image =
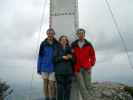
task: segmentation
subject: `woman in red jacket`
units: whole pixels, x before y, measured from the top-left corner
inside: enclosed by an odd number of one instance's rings
[[[76,78],[77,79],[80,92],[83,99],[83,100],[87,100],[90,98],[88,97],[91,90],[91,70],[94,65],[96,60],[95,56],[95,52],[93,47],[90,42],[88,42],[85,38],[85,30],[83,29],[78,29],[76,35],[77,33],[78,39],[72,43],[72,51],[74,55],[75,59],[75,63],[74,66],[75,70]]]

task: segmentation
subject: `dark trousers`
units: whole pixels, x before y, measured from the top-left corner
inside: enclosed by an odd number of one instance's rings
[[[56,75],[57,87],[57,100],[70,100],[71,89],[72,77],[71,75]]]

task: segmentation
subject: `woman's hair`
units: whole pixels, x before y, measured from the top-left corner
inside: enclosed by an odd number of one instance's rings
[[[67,44],[65,45],[69,46],[69,41],[67,36],[65,35],[61,35],[59,39],[59,43],[63,37],[64,38],[65,38],[67,42]]]

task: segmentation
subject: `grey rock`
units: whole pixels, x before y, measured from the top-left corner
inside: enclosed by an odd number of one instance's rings
[[[91,89],[90,93],[89,91],[90,95],[88,98],[88,100],[133,100],[133,98],[129,93],[124,90],[124,88],[126,85],[118,83],[110,82],[94,82],[96,83],[92,83],[92,88],[94,89]],[[79,99],[79,100],[83,100],[81,99],[83,98]]]
[[[0,100],[4,100],[5,97],[11,94],[13,90],[9,88],[11,87],[4,81],[0,80]]]

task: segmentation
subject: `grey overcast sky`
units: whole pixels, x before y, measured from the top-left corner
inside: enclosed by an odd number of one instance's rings
[[[9,64],[14,64],[15,66],[19,66],[19,64],[24,64],[28,61],[30,62],[35,61],[36,55],[36,50],[39,44],[38,45],[40,26],[40,17],[42,13],[43,10],[44,12],[43,23],[44,31],[44,33],[48,26],[48,1],[44,0],[45,4],[44,9],[42,8],[43,0],[0,0],[0,42],[0,61],[1,65],[0,67],[9,66],[11,65]],[[128,60],[123,49],[123,46],[118,33],[117,32],[105,1],[106,0],[79,0],[79,26],[85,28],[87,32],[86,37],[91,39],[93,43],[96,50],[97,57],[97,61],[96,66],[94,70],[94,78],[96,74],[97,76],[101,73],[103,74],[101,69],[107,69],[106,73],[110,73],[111,70],[115,70],[115,66],[118,71],[114,72],[114,76],[125,71],[130,72],[132,73],[133,71],[131,71],[131,66],[129,66]],[[133,0],[107,0],[109,1],[116,19],[118,23],[118,25],[126,43],[127,48],[129,52],[130,57],[133,64],[133,48],[132,44],[133,36],[133,20],[132,22],[133,14]],[[129,76],[130,77],[132,75],[127,75],[127,77]],[[123,74],[126,75],[127,73]]]

